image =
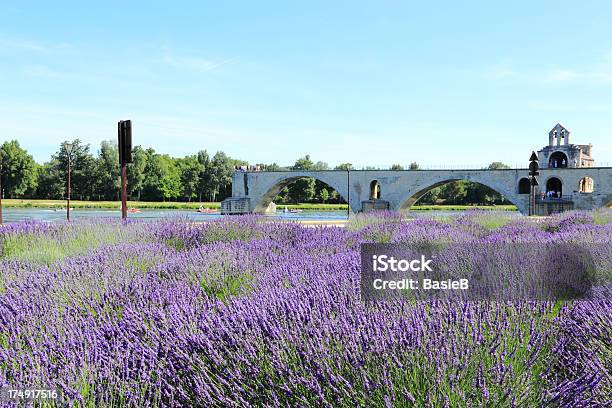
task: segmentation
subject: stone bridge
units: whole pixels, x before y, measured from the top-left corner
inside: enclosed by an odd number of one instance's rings
[[[283,188],[300,178],[312,177],[335,189],[348,202],[352,213],[384,208],[396,211],[406,210],[416,203],[422,196],[432,189],[452,181],[465,180],[482,184],[498,192],[515,205],[521,213],[527,214],[529,204],[528,169],[510,169],[484,170],[370,170],[286,171],[254,172],[239,171],[233,174],[232,197],[222,202],[222,213],[264,213],[268,211],[273,199]],[[536,192],[538,196],[548,190],[555,191],[558,197],[554,199],[540,199],[538,205],[556,205],[563,202],[565,209],[592,209],[612,205],[612,167],[584,167],[582,168],[555,168],[541,169]]]

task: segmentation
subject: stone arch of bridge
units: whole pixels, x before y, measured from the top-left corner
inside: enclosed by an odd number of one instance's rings
[[[516,206],[519,211],[525,215],[528,211],[528,203],[521,199],[515,191],[511,191],[484,180],[469,178],[449,178],[428,185],[420,186],[406,194],[404,198],[400,202],[398,209],[400,211],[408,210],[412,206],[427,193],[433,189],[455,181],[468,181],[483,185],[491,189],[504,196],[504,198]]]
[[[307,178],[312,178],[335,190],[346,203],[347,199],[345,192],[346,186],[341,185],[323,177],[319,177],[315,174],[296,174],[294,175],[290,175],[274,180],[271,185],[267,187],[266,192],[258,197],[253,197],[255,205],[253,212],[258,213],[263,213],[274,199],[280,192],[284,188],[290,185],[300,179]],[[350,211],[355,212],[352,206]]]

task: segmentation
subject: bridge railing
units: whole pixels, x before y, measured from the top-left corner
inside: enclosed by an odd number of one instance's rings
[[[572,201],[573,197],[570,195],[563,195],[560,197],[546,197],[536,196],[536,201],[541,202],[551,202],[551,203],[555,202]]]
[[[425,164],[423,165],[419,165],[419,168],[414,170],[488,170],[488,164],[467,164],[463,165],[457,164]],[[275,169],[269,169],[266,165],[261,165],[257,166],[243,166],[243,168],[235,168],[236,171],[260,172],[275,171],[281,171],[285,172],[296,171],[305,171],[303,170],[296,170],[289,167],[283,167]],[[354,166],[349,170],[354,171],[387,171],[392,170],[390,165],[376,165],[374,166]],[[509,169],[498,169],[501,170],[528,170],[528,163],[511,164]],[[612,162],[596,162],[596,168],[603,167],[612,167]],[[312,169],[307,171],[346,171],[346,169],[341,169],[330,168],[326,169]],[[409,166],[404,166],[403,170],[410,171]]]

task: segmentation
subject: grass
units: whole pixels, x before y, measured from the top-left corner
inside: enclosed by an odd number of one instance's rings
[[[209,208],[220,208],[220,202],[156,202],[134,201],[128,201],[128,208],[151,209],[197,209],[201,206]],[[49,200],[27,199],[6,199],[2,201],[3,207],[20,208],[66,208],[66,200]],[[87,201],[71,200],[70,205],[73,208],[98,209],[120,209],[121,203],[118,201]]]
[[[206,208],[220,209],[220,202],[157,202],[135,201],[128,201],[128,208],[151,209],[164,209],[195,210],[202,206]],[[2,206],[10,208],[66,208],[66,200],[13,199],[3,199]],[[482,206],[472,205],[415,205],[409,209],[419,211],[463,211],[474,208],[488,209],[500,211],[516,211],[516,207],[512,205]],[[305,211],[346,211],[347,207],[346,204],[310,203],[290,204],[282,204],[278,203],[276,208],[281,209],[286,206],[289,209],[301,209]],[[120,209],[120,201],[87,201],[71,200],[70,205],[73,208],[84,209]]]
[[[8,235],[1,237],[0,259],[15,260],[37,264],[50,265],[54,262],[61,261],[66,258],[85,254],[94,249],[104,245],[116,244],[120,242],[135,242],[139,240],[138,234],[133,234],[117,225],[84,225],[79,228],[72,229],[68,227],[59,228],[54,234],[52,239],[46,235],[33,233]]]

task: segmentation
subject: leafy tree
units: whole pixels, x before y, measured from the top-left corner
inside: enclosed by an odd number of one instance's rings
[[[12,198],[23,195],[28,191],[32,191],[36,187],[38,177],[36,164],[32,156],[28,154],[26,150],[22,149],[17,140],[4,142],[0,147],[0,173],[2,188],[0,194],[4,194]]]
[[[204,168],[202,164],[199,163],[197,156],[193,155],[191,156],[187,156],[181,159],[175,160],[180,173],[181,193],[182,197],[188,201],[190,201],[197,196],[200,178],[200,174],[202,173]]]
[[[164,201],[174,199],[180,197],[181,193],[180,173],[173,160],[170,156],[156,153],[152,148],[146,149],[147,159],[144,174],[142,197],[147,200],[154,201]]]
[[[270,164],[265,166],[265,170],[268,171],[280,171],[284,169],[279,165],[276,163],[272,163]]]
[[[145,151],[147,157],[146,160],[146,164],[144,170],[144,177],[141,196],[144,200],[154,201],[161,199],[162,193],[159,188],[161,180],[164,176],[165,170],[160,155],[156,153],[154,149],[148,147]]]
[[[335,167],[334,170],[353,170],[353,165],[349,163],[344,163]]]
[[[65,174],[60,170],[60,166],[56,160],[52,160],[39,168],[39,172],[38,179],[39,181],[36,192],[36,197],[47,199],[64,199],[66,196],[66,187]]]
[[[393,164],[390,169],[391,170],[404,170],[403,166],[402,166],[399,164]]]
[[[325,203],[329,200],[330,195],[327,189],[326,188],[322,188],[320,192],[320,197],[322,202]]]
[[[197,152],[197,160],[200,165],[200,173],[198,177],[198,201],[202,202],[202,197],[205,193],[207,195],[211,188],[212,173],[211,162],[210,158],[206,150]]]
[[[50,163],[54,168],[50,175],[60,179],[50,180],[54,185],[62,182],[67,185],[68,166],[69,156],[71,157],[71,196],[80,199],[91,199],[95,194],[97,182],[96,165],[96,161],[90,152],[90,148],[88,144],[83,144],[78,138],[71,142],[66,141],[62,143],[59,150],[53,155]]]
[[[312,201],[315,197],[316,193],[316,182],[314,178],[308,177],[304,177],[298,179],[288,186],[288,194],[292,202],[296,203]],[[306,155],[296,160],[295,164],[291,168],[291,170],[298,171],[306,171],[313,170],[315,165],[311,160],[309,155]]]
[[[412,162],[409,166],[409,170],[418,170],[420,167],[417,162]]]
[[[327,162],[318,161],[312,166],[312,170],[329,170],[330,168]]]
[[[102,141],[98,157],[96,160],[96,170],[97,176],[95,181],[96,185],[96,191],[98,198],[103,198],[109,200],[115,199],[120,200],[121,178],[121,168],[119,162],[119,157],[117,143],[113,141]]]
[[[127,164],[127,184],[128,194],[133,199],[134,194],[137,192],[137,199],[140,200],[145,178],[145,172],[148,156],[147,152],[140,146],[135,146],[132,151],[132,156],[133,162]]]
[[[234,168],[231,158],[221,151],[218,151],[213,157],[211,163],[212,168],[210,173],[211,177],[210,182],[210,196],[213,202],[217,199],[217,195],[222,192],[226,192],[229,186],[231,185]]]
[[[173,159],[168,155],[159,155],[163,171],[163,175],[161,179],[159,188],[162,194],[163,201],[175,199],[179,198],[181,195],[181,183],[180,172]]]
[[[501,162],[493,162],[486,168],[489,170],[508,169],[512,168],[511,167]]]
[[[304,155],[306,156],[300,158],[296,160],[295,164],[291,167],[291,170],[296,170],[296,171],[300,170],[304,171],[313,170],[314,166],[314,164],[310,158],[310,155]]]
[[[466,195],[466,187],[465,182],[461,181],[454,181],[441,186],[441,191],[440,196],[444,198],[446,203],[453,204],[464,204]]]

